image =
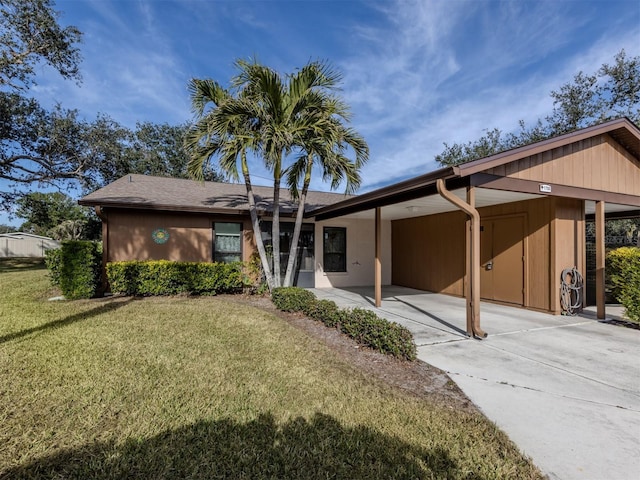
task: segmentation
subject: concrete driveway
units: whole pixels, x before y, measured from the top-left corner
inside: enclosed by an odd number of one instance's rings
[[[596,321],[593,316],[573,317],[555,316],[487,303],[481,305],[482,326],[490,335],[485,341],[466,338],[464,299],[393,286],[383,288],[383,302],[380,309],[373,308],[373,288],[315,289],[317,297],[331,299],[343,307],[362,307],[374,309],[379,315],[404,325],[414,333],[420,359],[447,372],[475,404],[493,421],[552,479],[639,479],[640,472],[640,331]]]

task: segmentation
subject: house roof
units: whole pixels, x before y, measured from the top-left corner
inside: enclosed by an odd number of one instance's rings
[[[640,129],[627,118],[620,118],[529,145],[523,146],[463,164],[439,169],[426,174],[347,199],[337,203],[306,212],[305,216],[323,219],[352,214],[435,194],[437,180],[442,179],[450,183],[452,188],[459,188],[469,184],[471,176],[499,166],[508,164],[523,158],[547,151],[602,134],[608,134],[635,157],[640,159]]]
[[[204,182],[166,177],[158,177],[135,174],[130,174],[80,199],[78,203],[85,206],[93,206],[207,213],[245,213],[249,210],[245,185],[241,184],[214,182]],[[307,196],[305,210],[309,211],[335,203],[351,196],[345,194],[309,191]],[[257,208],[262,211],[271,211],[273,203],[273,187],[253,186]],[[295,212],[297,204],[291,200],[288,190],[283,188],[280,195],[281,216]]]

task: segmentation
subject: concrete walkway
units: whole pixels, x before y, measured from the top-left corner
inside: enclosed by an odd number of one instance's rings
[[[381,309],[373,308],[373,288],[313,289],[316,297],[334,300],[339,306],[370,308],[382,316],[405,326],[413,332],[420,359],[447,372],[475,404],[493,421],[552,479],[593,479],[638,480],[640,470],[640,330],[598,322],[590,311],[579,317],[555,316],[483,302],[481,307],[482,327],[490,336],[483,341],[466,338],[464,299],[393,286],[384,288]],[[619,317],[620,309],[607,309]]]

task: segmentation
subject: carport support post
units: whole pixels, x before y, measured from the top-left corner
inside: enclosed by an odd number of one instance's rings
[[[605,310],[605,201],[596,201],[595,217],[596,269],[596,296],[597,318],[604,319],[606,315]]]
[[[375,305],[378,309],[381,305],[381,251],[381,208],[376,206],[375,213],[375,278],[374,282],[375,288]]]
[[[472,226],[471,217],[467,216],[465,223],[466,238],[465,241],[465,257],[466,265],[464,281],[464,286],[466,302],[466,331],[469,336],[473,336],[473,322],[474,318],[473,297],[471,289],[472,281],[471,282],[472,262]],[[467,202],[471,207],[475,208],[475,191],[473,187],[467,187]]]
[[[438,193],[445,199],[457,207],[468,215],[471,227],[470,230],[470,242],[466,246],[470,260],[467,265],[469,269],[467,273],[470,283],[470,290],[471,300],[467,309],[467,325],[471,322],[472,335],[479,338],[487,338],[487,333],[482,330],[480,326],[480,216],[474,205],[467,203],[459,198],[448,190],[443,179],[437,179],[436,184]],[[473,192],[470,198],[475,200]]]

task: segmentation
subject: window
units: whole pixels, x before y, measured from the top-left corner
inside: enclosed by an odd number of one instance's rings
[[[323,246],[323,254],[324,272],[346,272],[346,228],[338,227],[324,227],[323,234],[324,243]]]
[[[297,256],[295,267],[295,274],[297,279],[300,271],[307,271],[314,272],[314,224],[302,223],[298,245]],[[280,258],[281,276],[285,275],[291,248],[294,226],[294,222],[280,222]],[[272,243],[271,239],[272,225],[272,221],[263,221],[261,224],[261,232],[263,241],[269,257],[272,255]]]
[[[214,262],[228,263],[242,260],[242,225],[239,223],[230,223],[216,222],[214,225]]]

